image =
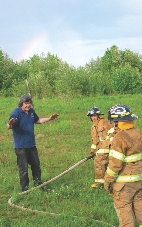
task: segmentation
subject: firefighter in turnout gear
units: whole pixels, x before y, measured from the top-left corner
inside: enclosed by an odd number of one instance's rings
[[[90,156],[95,156],[94,161],[94,167],[95,183],[92,184],[92,187],[95,188],[99,187],[104,185],[104,177],[108,162],[109,148],[109,139],[108,132],[113,126],[108,120],[103,118],[103,114],[104,115],[98,107],[94,106],[91,110],[88,111],[87,116],[89,116],[93,124],[91,128],[92,143],[91,147]]]
[[[125,105],[118,104],[112,107],[108,112],[108,119],[114,122],[114,125],[118,127],[119,131],[115,135],[112,141],[110,149],[109,158],[109,163],[105,175],[105,180],[104,187],[113,198],[114,202],[114,207],[116,211],[119,221],[119,227],[135,227],[134,221],[135,217],[139,227],[142,227],[142,134],[139,130],[134,127],[134,120],[138,118],[137,116],[133,114],[130,108]]]

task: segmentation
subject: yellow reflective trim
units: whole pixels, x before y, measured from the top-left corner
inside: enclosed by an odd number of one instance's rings
[[[111,118],[118,118],[118,115],[113,115],[112,113]]]
[[[126,113],[121,114],[121,116],[126,116],[130,115],[130,112],[126,112]]]
[[[96,149],[96,145],[94,144],[92,144],[91,147],[92,149]]]
[[[142,173],[133,175],[127,175],[123,176],[119,175],[118,177],[118,173],[113,171],[112,171],[108,166],[106,171],[109,176],[114,177],[116,178],[116,182],[132,182],[141,181],[142,179]]]
[[[101,137],[99,137],[99,139],[101,142],[106,140],[105,139],[101,139]]]
[[[107,174],[111,176],[112,177],[116,177],[114,178],[118,177],[118,173],[113,171],[108,167],[107,166],[107,171],[106,169]]]
[[[111,149],[109,153],[109,156],[111,156],[122,161],[124,160],[125,156],[125,155],[115,150]]]
[[[96,154],[100,154],[100,153],[104,154],[109,153],[109,149],[99,149],[96,153]]]
[[[98,110],[97,112],[96,110],[96,114],[98,114],[102,112]]]
[[[140,154],[129,155],[131,156],[125,156],[124,162],[133,162],[142,160],[142,153],[138,153]]]
[[[106,139],[102,139],[100,136],[99,139],[102,143],[102,141],[110,140],[110,137],[108,135],[104,138]]]
[[[141,181],[142,179],[142,173],[134,175],[130,175],[126,176],[128,175],[124,176],[118,176],[116,180],[116,182],[132,182]]]
[[[126,156],[123,154],[115,150],[113,150],[111,149],[109,153],[109,156],[113,157],[124,162],[134,162],[142,160],[142,153],[135,154],[127,156]]]
[[[139,227],[142,227],[142,225],[139,225]]]
[[[95,179],[95,182],[100,183],[104,183],[106,181],[103,179]]]
[[[112,128],[108,131],[108,134],[110,134],[114,132],[115,131],[114,127]]]

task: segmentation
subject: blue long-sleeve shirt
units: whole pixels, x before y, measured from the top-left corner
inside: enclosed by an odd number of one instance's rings
[[[35,146],[36,145],[34,131],[34,123],[35,123],[40,119],[31,107],[27,115],[20,107],[16,107],[12,112],[10,116],[10,120],[12,118],[17,118],[17,119],[13,125],[12,128],[13,136],[14,148],[30,148]]]

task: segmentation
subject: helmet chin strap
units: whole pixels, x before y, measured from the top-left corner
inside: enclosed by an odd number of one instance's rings
[[[98,119],[102,119],[104,117],[102,115],[98,115]]]
[[[114,122],[115,127],[118,127],[118,122]]]

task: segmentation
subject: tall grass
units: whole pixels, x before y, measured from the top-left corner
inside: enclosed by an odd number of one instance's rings
[[[12,110],[17,106],[18,100],[10,97],[8,98],[1,98],[0,102],[1,106],[0,113],[0,158],[1,174],[0,197],[1,201],[0,206],[0,226],[9,227],[34,227],[56,227],[95,227],[118,226],[118,220],[113,205],[113,200],[104,189],[92,189],[91,185],[94,181],[93,160],[89,160],[71,171],[62,177],[48,185],[51,189],[48,193],[38,189],[32,191],[27,195],[19,196],[20,189],[19,182],[18,169],[16,163],[16,157],[13,149],[12,136],[11,130],[6,130],[6,124]],[[128,105],[139,118],[134,124],[142,131],[141,109],[142,101],[142,95],[122,95],[120,96],[100,96],[92,98],[86,97],[71,99],[50,99],[34,100],[35,110],[37,114],[41,117],[49,116],[53,113],[60,113],[59,117],[53,121],[40,125],[35,125],[35,129],[36,141],[40,159],[42,172],[42,180],[44,182],[58,175],[79,161],[89,155],[91,142],[90,128],[92,124],[90,120],[86,115],[88,110],[94,105],[98,106],[104,112],[106,118],[108,109],[113,105],[120,103]],[[10,207],[7,200],[12,197],[15,204],[34,210],[38,210],[58,214],[54,216],[40,213],[35,214]],[[34,187],[31,172],[29,167],[30,188]]]

